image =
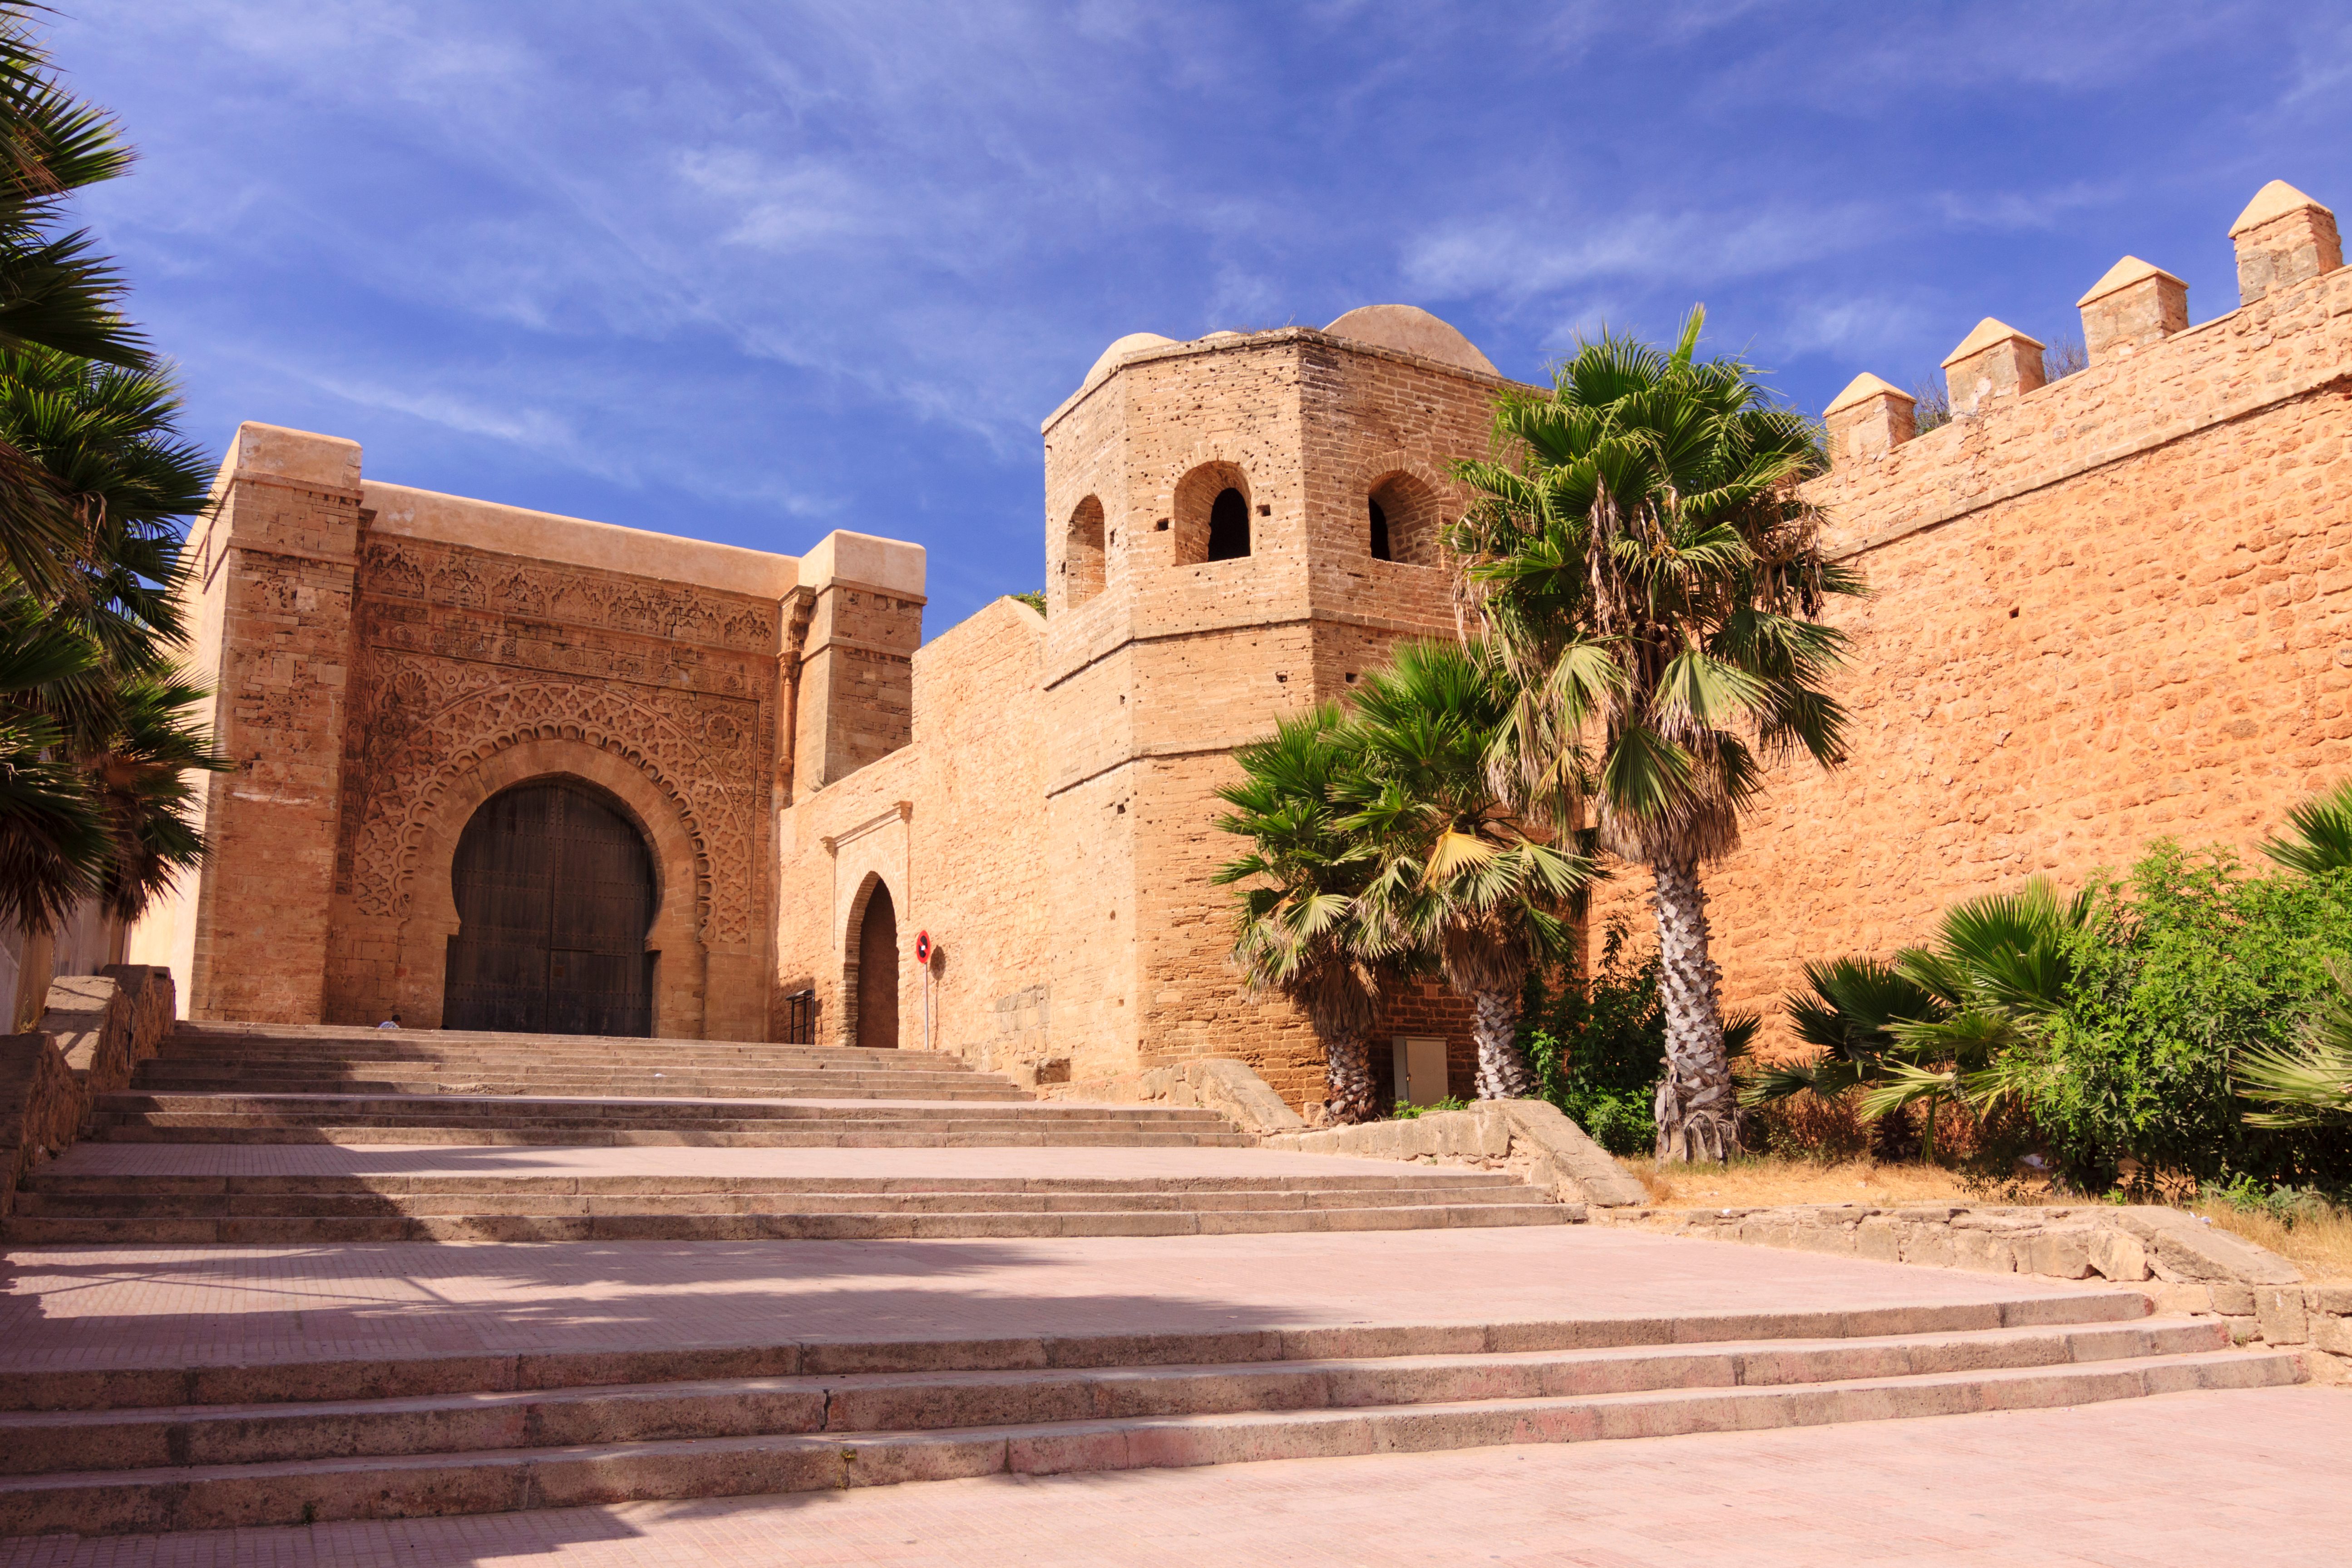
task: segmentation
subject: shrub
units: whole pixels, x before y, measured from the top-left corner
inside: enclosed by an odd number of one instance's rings
[[[2233,855],[2158,843],[2123,878],[2095,887],[2094,916],[2075,938],[2079,965],[2068,1005],[2048,1024],[2027,1077],[2026,1104],[2063,1175],[2087,1191],[2188,1178],[2200,1184],[2315,1187],[2339,1193],[2352,1183],[2352,1131],[2336,1128],[2268,1129],[2245,1125],[2231,1077],[2234,1053],[2291,1046],[2329,986],[2327,958],[2352,951],[2352,869],[2313,875],[2245,876]]]
[[[1542,1096],[1572,1119],[1609,1152],[1618,1155],[1648,1155],[1656,1144],[1653,1106],[1664,1063],[1664,1019],[1658,994],[1659,962],[1654,950],[1632,953],[1630,927],[1621,919],[1612,919],[1603,932],[1601,957],[1589,984],[1567,978],[1554,994],[1539,976],[1530,976],[1521,1017],[1520,1042],[1535,1068]]]

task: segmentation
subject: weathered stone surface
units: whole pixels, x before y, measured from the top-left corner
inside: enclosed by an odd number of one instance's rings
[[[2087,1249],[2090,1264],[2102,1277],[2116,1282],[2136,1283],[2150,1277],[2144,1246],[2136,1237],[2104,1228],[2090,1230]]]
[[[2312,1338],[2303,1288],[2297,1286],[2262,1286],[2253,1288],[2253,1307],[2265,1342],[2283,1345],[2305,1343]]]
[[[1306,1131],[1306,1121],[1244,1063],[1226,1058],[1203,1058],[1114,1079],[1092,1079],[1043,1088],[1045,1098],[1109,1103],[1161,1103],[1177,1106],[1197,1106],[1220,1111],[1243,1132],[1265,1136]]]
[[[1509,1129],[1514,1149],[1525,1142],[1534,1152],[1555,1163],[1562,1180],[1575,1187],[1575,1197],[1596,1205],[1636,1205],[1645,1201],[1646,1192],[1638,1180],[1554,1105],[1543,1100],[1522,1100],[1494,1102]]]

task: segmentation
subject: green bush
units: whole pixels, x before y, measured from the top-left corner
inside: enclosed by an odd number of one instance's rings
[[[1603,932],[1601,957],[1589,986],[1565,980],[1555,994],[1538,975],[1530,975],[1518,1037],[1536,1071],[1543,1096],[1578,1123],[1613,1155],[1648,1155],[1656,1144],[1653,1105],[1664,1058],[1664,1021],[1658,993],[1659,963],[1654,949],[1637,957],[1629,951],[1631,931],[1622,920],[1612,920]]]
[[[1391,1113],[1391,1120],[1413,1120],[1433,1112],[1463,1110],[1471,1109],[1471,1103],[1456,1097],[1447,1096],[1432,1104],[1423,1105],[1403,1100],[1397,1101]]]
[[[2185,1177],[2205,1185],[2296,1186],[2341,1193],[2352,1181],[2352,1133],[2341,1128],[2264,1129],[2245,1126],[2231,1079],[2231,1057],[2242,1049],[2289,1046],[2330,982],[2326,961],[2352,952],[2352,869],[2316,875],[2247,875],[2233,856],[2159,843],[2123,878],[2095,888],[2095,914],[2075,938],[2079,965],[2069,1000],[2033,1048],[2024,1100],[2062,1174],[2087,1191]]]

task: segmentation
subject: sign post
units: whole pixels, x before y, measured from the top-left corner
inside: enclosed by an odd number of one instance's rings
[[[930,962],[933,947],[928,930],[919,931],[915,952],[916,957],[924,977],[924,998],[925,1051],[934,1049],[932,1017],[932,978]]]

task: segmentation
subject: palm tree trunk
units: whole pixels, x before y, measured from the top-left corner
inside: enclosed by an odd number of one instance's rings
[[[1716,986],[1720,972],[1709,957],[1706,897],[1693,863],[1654,863],[1661,967],[1661,996],[1665,1029],[1665,1069],[1655,1098],[1656,1158],[1661,1161],[1722,1160],[1741,1150],[1738,1108],[1726,1054]]]
[[[1474,1011],[1473,1031],[1478,1059],[1477,1098],[1486,1100],[1534,1098],[1536,1091],[1534,1076],[1517,1043],[1516,1035],[1521,999],[1517,991],[1482,990],[1471,994]]]
[[[1333,1121],[1345,1125],[1370,1120],[1375,1109],[1374,1089],[1367,1044],[1362,1036],[1352,1033],[1335,1033],[1324,1037],[1327,1062],[1327,1111]]]

